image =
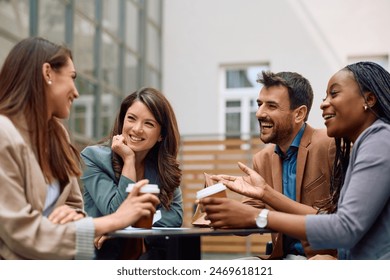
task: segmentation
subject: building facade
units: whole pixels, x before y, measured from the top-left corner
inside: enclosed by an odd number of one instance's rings
[[[163,91],[173,103],[182,135],[236,134],[241,136],[247,133],[259,135],[257,120],[253,117],[257,106],[256,101],[260,87],[255,81],[259,69],[268,69],[275,72],[284,71],[292,71],[297,72],[308,78],[313,87],[315,96],[309,122],[316,127],[325,127],[321,115],[320,104],[325,95],[327,83],[332,74],[349,63],[361,60],[370,60],[378,62],[388,69],[390,49],[390,35],[388,37],[390,1],[386,0],[212,0],[165,0],[164,4],[163,53]]]
[[[323,126],[319,105],[324,96],[328,79],[336,71],[351,62],[362,60],[374,60],[389,68],[390,38],[387,34],[390,18],[387,14],[390,9],[390,1],[382,0],[212,0],[0,0],[0,65],[13,45],[19,40],[28,36],[41,36],[58,43],[64,43],[72,49],[78,74],[77,84],[81,97],[76,100],[68,123],[72,134],[76,139],[97,140],[107,135],[119,104],[124,96],[143,86],[151,86],[161,89],[171,102],[177,115],[181,135],[218,135],[222,137],[247,137],[258,133],[258,126],[255,114],[257,107],[256,99],[261,86],[256,82],[257,74],[263,70],[299,72],[310,80],[315,92],[314,105],[308,121],[317,127]]]
[[[161,0],[48,0],[0,0],[0,64],[4,60],[6,55],[15,43],[28,36],[40,36],[60,44],[64,43],[72,49],[74,61],[78,76],[76,81],[80,96],[74,103],[68,124],[73,136],[81,141],[97,140],[107,135],[110,130],[118,107],[124,96],[143,86],[153,86],[161,89],[162,79],[161,43],[162,25],[162,7]]]

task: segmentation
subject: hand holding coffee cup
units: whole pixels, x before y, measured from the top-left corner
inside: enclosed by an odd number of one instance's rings
[[[227,197],[226,190],[227,189],[226,186],[221,183],[217,183],[217,184],[212,185],[201,190],[196,193],[196,199],[199,200],[206,197]]]
[[[217,183],[217,184],[212,185],[205,188],[201,190],[196,193],[196,200],[198,201],[203,198],[208,197],[222,198],[226,198],[227,197],[226,188],[227,190],[226,186],[221,183]],[[200,210],[203,212],[204,212],[201,206]]]
[[[153,218],[153,214],[150,214],[152,215],[141,217],[133,226],[133,227],[142,228],[152,228]],[[146,193],[150,193],[158,195],[160,192],[158,185],[154,184],[148,184],[143,186],[142,186],[139,191],[139,193],[143,194]],[[135,184],[128,184],[128,186],[126,190],[127,192],[131,192],[134,185]]]

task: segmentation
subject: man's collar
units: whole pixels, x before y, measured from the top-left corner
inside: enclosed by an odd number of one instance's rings
[[[304,132],[306,125],[306,123],[303,123],[302,127],[301,127],[291,144],[287,150],[286,155],[290,148],[291,147],[299,148],[300,142]],[[275,148],[275,153],[277,153],[280,157],[284,158],[287,156],[283,154],[283,153],[278,145],[276,145]]]

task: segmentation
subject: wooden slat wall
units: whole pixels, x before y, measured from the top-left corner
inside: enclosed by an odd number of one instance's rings
[[[184,208],[184,226],[191,226],[191,219],[195,206],[194,204],[196,192],[204,187],[204,173],[213,174],[243,175],[237,166],[237,162],[240,161],[252,167],[252,156],[264,146],[258,138],[250,138],[246,140],[238,139],[217,139],[217,137],[204,139],[186,137],[182,137],[182,141],[180,149],[179,159],[183,173],[182,185]],[[265,244],[271,239],[269,234],[265,235],[253,235],[245,237],[241,236],[222,236],[214,237],[212,236],[202,237],[202,251],[209,253],[239,253],[251,255],[256,254],[263,254],[265,249]],[[228,190],[228,197],[234,199],[241,200],[241,196]]]

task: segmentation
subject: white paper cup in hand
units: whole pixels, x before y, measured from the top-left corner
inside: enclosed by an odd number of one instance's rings
[[[133,227],[142,228],[152,228],[153,218],[154,213],[150,215],[141,217],[133,226]],[[158,185],[154,184],[149,184],[142,186],[139,191],[141,193],[149,193],[156,194],[156,195],[160,193],[160,189],[159,189]],[[126,189],[127,192],[131,192],[135,184],[128,184],[128,186]]]
[[[148,193],[159,194],[160,192],[160,190],[157,184],[147,184],[141,187],[139,192],[142,193]],[[126,188],[126,192],[131,192],[135,184],[128,184],[128,187]]]
[[[227,197],[226,192],[226,186],[221,183],[217,183],[217,184],[212,185],[201,190],[196,193],[196,199],[198,200],[207,197]]]

